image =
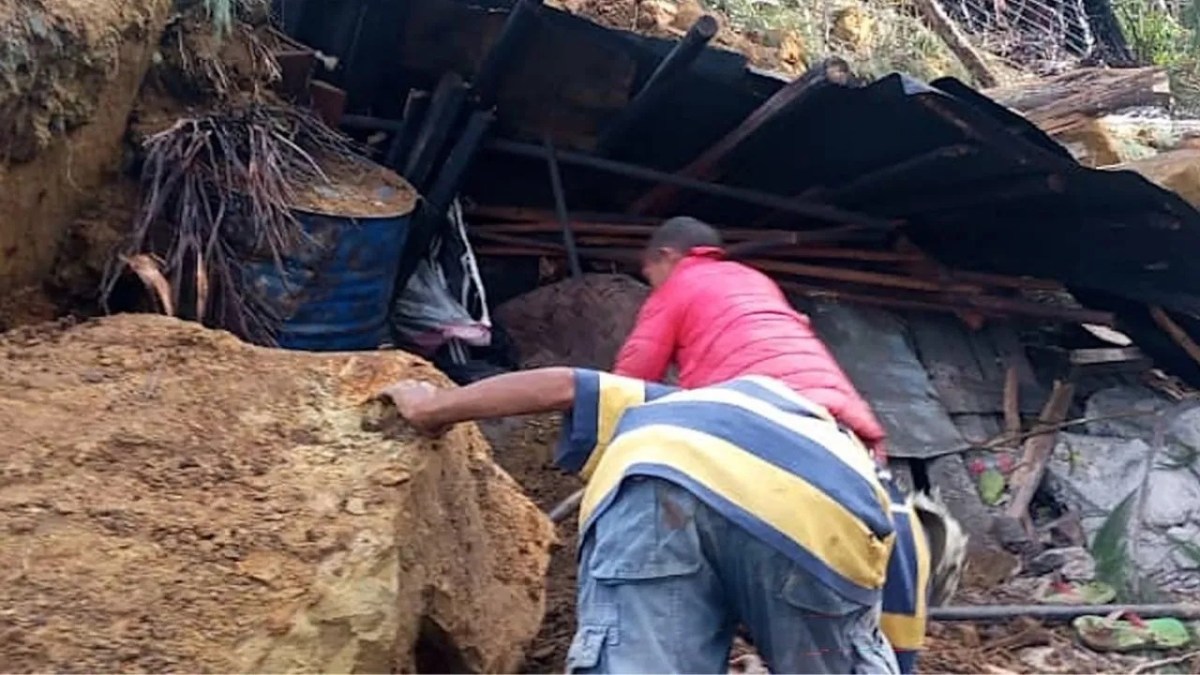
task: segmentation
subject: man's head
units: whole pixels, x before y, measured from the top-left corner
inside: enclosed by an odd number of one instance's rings
[[[721,237],[715,228],[699,220],[689,217],[676,217],[667,220],[653,233],[642,255],[642,272],[653,288],[657,288],[667,279],[677,263],[696,247],[722,247]]]

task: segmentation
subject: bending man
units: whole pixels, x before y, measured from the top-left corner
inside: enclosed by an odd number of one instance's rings
[[[613,371],[617,374],[649,381],[661,381],[672,363],[678,367],[680,386],[691,390],[746,375],[765,375],[781,381],[805,398],[827,408],[837,420],[855,433],[882,462],[885,434],[874,415],[811,326],[808,318],[793,308],[776,284],[767,276],[741,263],[724,260],[720,234],[712,227],[691,217],[670,218],[654,232],[643,254],[642,270],[654,290],[639,313],[636,325],[620,351]]]
[[[881,592],[894,539],[889,498],[865,449],[823,410],[772,378],[747,377],[688,391],[590,370],[549,368],[496,376],[460,389],[440,390],[403,382],[384,391],[414,426],[429,433],[466,420],[560,410],[566,414],[555,463],[589,481],[581,506],[577,632],[568,656],[568,672],[724,672],[736,625],[744,623],[773,672],[896,673],[896,656],[880,632]]]

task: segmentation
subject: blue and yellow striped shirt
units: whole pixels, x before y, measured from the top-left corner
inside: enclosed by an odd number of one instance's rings
[[[885,484],[892,502],[891,513],[895,531],[895,545],[888,565],[887,576],[883,592],[881,626],[882,631],[894,648],[902,673],[914,673],[917,653],[923,647],[926,630],[930,571],[930,555],[925,534],[910,500],[894,482],[888,480]]]
[[[878,479],[874,462],[855,437],[842,431],[824,409],[802,398],[785,385],[767,377],[746,377],[704,388],[683,390],[590,370],[575,370],[575,404],[564,420],[563,436],[556,453],[556,463],[566,470],[579,472],[589,482],[580,508],[580,530],[585,533],[615,497],[624,478],[636,475],[653,476],[679,484],[711,507],[789,557],[846,598],[866,604],[879,602],[894,538],[888,493]]]

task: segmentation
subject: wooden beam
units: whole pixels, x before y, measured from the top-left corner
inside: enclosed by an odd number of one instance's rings
[[[1200,364],[1200,346],[1191,337],[1183,327],[1173,320],[1165,310],[1158,306],[1152,306],[1148,309],[1153,320],[1190,358]]]
[[[1050,396],[1040,416],[1038,424],[1033,431],[1043,431],[1024,442],[1022,460],[1013,472],[1010,480],[1014,488],[1011,501],[1006,510],[1008,516],[1024,521],[1028,516],[1028,510],[1037,489],[1045,473],[1046,467],[1057,440],[1057,426],[1066,419],[1073,398],[1074,386],[1068,382],[1056,381]]]
[[[971,45],[969,36],[959,29],[957,25],[936,0],[914,0],[914,4],[926,24],[949,48],[980,87],[995,87],[999,81],[980,53]]]
[[[777,91],[741,122],[735,129],[719,140],[675,175],[705,181],[714,181],[721,176],[721,162],[748,138],[781,113],[829,83],[845,83],[850,77],[849,65],[843,60],[835,58],[825,61]],[[679,192],[676,186],[658,185],[636,200],[628,210],[637,214],[662,213],[674,204]]]

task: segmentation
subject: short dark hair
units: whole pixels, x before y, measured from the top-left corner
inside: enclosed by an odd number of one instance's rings
[[[684,216],[669,218],[653,232],[648,243],[648,248],[654,249],[661,248],[669,248],[684,253],[696,247],[723,247],[722,237],[717,229],[706,223],[695,218]]]

